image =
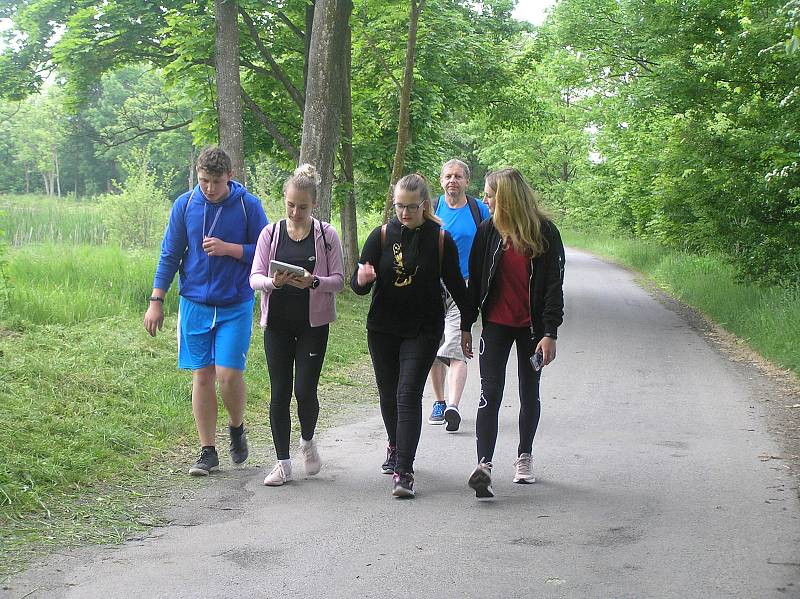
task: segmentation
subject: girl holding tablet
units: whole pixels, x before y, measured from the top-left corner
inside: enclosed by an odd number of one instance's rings
[[[271,384],[270,423],[278,461],[263,481],[266,486],[279,486],[293,479],[289,446],[291,426],[290,405],[293,388],[295,394],[301,430],[299,453],[307,475],[316,475],[321,469],[321,460],[313,437],[319,412],[317,389],[328,341],[329,324],[336,319],[335,295],[344,288],[342,246],[336,231],[331,225],[313,218],[312,211],[316,207],[319,176],[313,165],[303,164],[286,181],[283,188],[286,218],[263,229],[257,243],[250,279],[250,287],[261,292],[261,325],[264,330],[264,346]]]

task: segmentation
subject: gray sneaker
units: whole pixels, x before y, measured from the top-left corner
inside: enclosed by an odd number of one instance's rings
[[[210,472],[219,470],[219,460],[217,452],[214,450],[203,448],[199,457],[194,465],[188,471],[191,476],[207,476]]]
[[[241,435],[236,435],[233,431],[232,427],[229,426],[229,431],[230,441],[229,452],[232,462],[237,465],[245,462],[249,455],[249,449],[246,435],[246,431],[242,431]]]

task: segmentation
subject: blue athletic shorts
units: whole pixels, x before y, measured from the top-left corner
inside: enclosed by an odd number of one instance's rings
[[[247,353],[251,341],[253,314],[253,299],[234,305],[219,307],[194,302],[181,296],[179,304],[178,329],[178,368],[194,370],[213,365],[245,371]]]

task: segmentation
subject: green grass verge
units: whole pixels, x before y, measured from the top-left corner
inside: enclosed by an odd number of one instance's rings
[[[60,245],[39,245],[13,249],[8,257],[12,288],[8,308],[0,317],[0,446],[4,449],[0,467],[0,553],[8,558],[0,561],[0,578],[18,569],[37,552],[94,542],[114,542],[158,521],[156,508],[174,487],[189,485],[186,470],[197,449],[190,399],[191,377],[176,368],[176,292],[170,292],[164,331],[153,339],[145,333],[142,321],[158,252],[126,253],[115,248]],[[369,300],[346,291],[338,296],[339,320],[333,325],[321,385],[321,428],[335,422],[340,411],[355,401],[375,401],[362,375],[368,364],[364,321]],[[260,330],[255,324],[246,377],[248,392],[248,424],[259,449],[271,448],[268,420],[269,385]],[[220,429],[227,422],[220,407]],[[208,484],[192,479],[192,486]]]
[[[670,250],[651,241],[630,239],[600,232],[587,233],[566,230],[562,232],[565,244],[580,249],[584,249],[616,261],[644,274],[676,298],[697,309],[713,321],[743,340],[761,355],[782,368],[791,370],[796,375],[800,374],[800,288],[784,288],[759,286],[741,281],[732,266],[721,256],[702,256]]]

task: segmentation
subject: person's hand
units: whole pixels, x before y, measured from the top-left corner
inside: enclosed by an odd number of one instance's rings
[[[467,332],[461,331],[461,346],[462,352],[466,358],[470,359],[473,357],[472,342],[472,336],[471,332]]]
[[[230,254],[229,244],[221,239],[214,237],[204,237],[203,242],[203,250],[210,256],[225,256]]]
[[[534,353],[541,351],[543,359],[543,367],[551,363],[556,357],[556,341],[550,337],[543,337],[538,343]]]
[[[287,271],[276,271],[273,277],[273,285],[277,288],[282,287],[287,284],[292,284],[293,275]]]
[[[145,328],[150,335],[154,337],[156,336],[157,330],[163,329],[164,313],[162,302],[152,301],[149,306],[145,314],[144,323]]]
[[[360,287],[364,287],[376,280],[376,275],[374,267],[368,262],[363,263],[365,264],[358,264],[357,282]]]
[[[287,283],[297,288],[302,289],[310,288],[313,283],[314,278],[312,274],[306,270],[304,270],[304,276],[299,276],[295,274],[291,274]]]

